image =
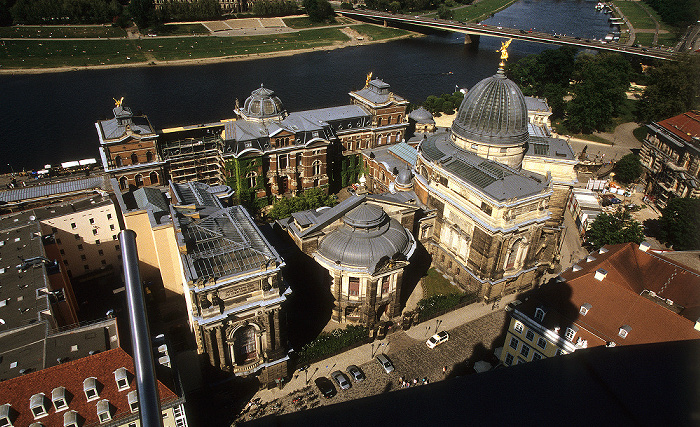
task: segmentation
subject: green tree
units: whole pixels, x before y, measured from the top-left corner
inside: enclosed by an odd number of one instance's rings
[[[154,0],[130,0],[128,8],[129,13],[139,29],[145,29],[155,22],[155,7]]]
[[[330,3],[326,0],[304,0],[303,5],[310,20],[314,22],[321,22],[332,21],[334,18],[334,12]]]
[[[610,214],[606,213],[602,213],[597,216],[586,233],[586,241],[597,249],[605,245],[633,242],[639,244],[644,240],[643,226],[637,221],[632,218],[629,212],[623,210]]]
[[[660,120],[678,115],[693,109],[700,108],[700,57],[694,56],[686,56],[678,61],[666,61],[661,65],[650,70],[647,76],[647,86],[638,104],[635,112],[638,122],[647,123]]]
[[[682,198],[675,198],[670,200],[662,211],[662,215],[660,221],[662,236],[663,240],[673,245],[674,250],[700,250],[700,199]]]
[[[643,0],[658,12],[664,22],[670,25],[682,28],[692,24],[700,19],[700,1],[696,0]]]
[[[438,18],[448,20],[453,18],[453,12],[450,8],[443,4],[438,7],[437,12]]]
[[[627,184],[634,182],[640,177],[643,171],[639,157],[632,153],[631,153],[624,156],[616,162],[613,170],[615,174],[615,179],[622,183]]]
[[[269,218],[274,220],[288,217],[295,212],[327,206],[331,207],[337,204],[337,199],[331,195],[326,195],[322,189],[318,188],[312,188],[295,197],[287,198],[282,198],[275,203],[268,215]]]

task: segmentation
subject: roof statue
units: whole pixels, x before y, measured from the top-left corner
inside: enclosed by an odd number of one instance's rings
[[[371,72],[370,72],[367,74],[366,81],[364,88],[366,88],[368,87],[370,82],[372,78],[373,73]]]
[[[118,100],[115,98],[113,98],[116,107],[121,107],[121,106],[123,102],[124,97],[123,96]]]
[[[508,54],[507,49],[513,40],[514,39],[509,39],[506,41],[502,42],[501,47],[498,51],[501,52],[501,60],[500,67],[504,67],[505,66],[505,62],[508,58]]]

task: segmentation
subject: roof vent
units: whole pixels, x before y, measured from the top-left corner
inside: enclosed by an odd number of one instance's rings
[[[594,257],[590,255],[586,257],[586,262],[590,262],[595,261],[596,257],[595,259]]]
[[[580,265],[575,264],[573,265],[572,266],[572,270],[573,272],[577,272],[583,269],[581,268],[583,267],[578,266]]]
[[[639,246],[639,249],[643,252],[647,252],[650,248],[651,247],[649,243],[645,241],[646,242],[642,242]]]
[[[608,272],[605,270],[601,268],[597,270],[596,270],[594,278],[599,281],[601,281],[607,276]]]
[[[608,252],[608,249],[604,247],[601,247],[598,252],[600,254],[604,254]]]
[[[627,337],[632,328],[628,325],[623,325],[620,329],[618,335],[623,339]]]
[[[592,307],[593,306],[589,303],[585,303],[581,305],[579,313],[584,316],[585,316]]]

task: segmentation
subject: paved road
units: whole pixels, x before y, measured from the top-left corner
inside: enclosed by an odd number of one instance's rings
[[[492,358],[494,348],[502,344],[502,334],[508,317],[502,308],[494,310],[489,306],[477,303],[416,326],[405,332],[401,331],[389,336],[383,341],[365,345],[311,366],[308,373],[299,372],[283,390],[264,390],[259,392],[252,401],[259,399],[260,404],[252,403],[239,415],[238,422],[275,414],[287,413],[394,391],[402,389],[402,381],[419,379],[418,387],[424,377],[431,383],[458,375],[474,374],[473,365],[474,361]],[[366,373],[366,381],[353,384],[349,390],[339,390],[337,395],[329,399],[321,397],[313,382],[319,375],[326,376],[338,369],[344,371],[351,362],[357,365]],[[451,339],[434,349],[429,349],[425,344],[426,337],[434,333],[436,324],[440,324],[440,330],[448,330]],[[371,356],[380,352],[388,354],[396,369],[387,375]],[[464,323],[464,319],[482,315],[474,320]],[[511,298],[500,303],[503,308]],[[457,324],[462,324],[450,329],[446,328]],[[443,366],[448,369],[443,373]]]

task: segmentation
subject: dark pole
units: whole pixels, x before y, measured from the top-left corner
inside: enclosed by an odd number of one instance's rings
[[[160,403],[156,382],[151,340],[144,300],[144,294],[141,284],[136,243],[136,233],[131,230],[124,230],[119,233],[119,238],[124,269],[126,292],[134,355],[134,362],[138,395],[140,420],[143,427],[162,427],[162,421]]]

